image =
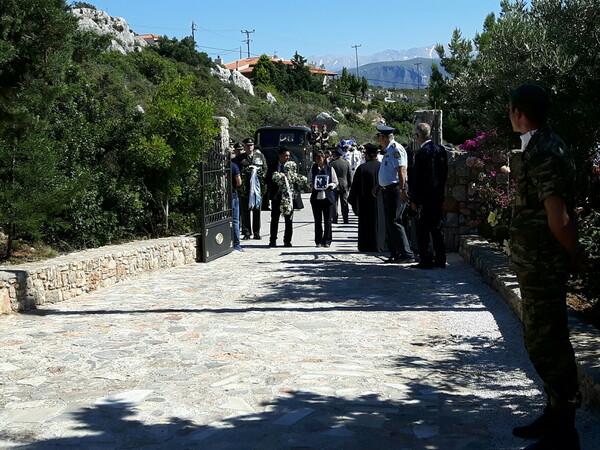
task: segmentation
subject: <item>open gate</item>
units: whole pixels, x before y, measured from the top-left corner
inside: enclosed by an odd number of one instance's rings
[[[232,242],[232,189],[230,159],[229,153],[224,152],[220,143],[215,143],[214,148],[208,151],[206,161],[200,165],[200,180],[202,192],[201,231],[197,236],[197,262],[208,262],[231,252],[233,247]]]

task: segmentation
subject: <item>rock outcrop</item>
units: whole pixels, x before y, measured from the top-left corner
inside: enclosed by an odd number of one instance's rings
[[[111,44],[107,50],[112,51],[117,51],[123,54],[134,51],[139,51],[148,44],[145,40],[135,34],[129,27],[125,19],[118,17],[112,17],[103,11],[89,8],[75,8],[71,11],[79,20],[78,26],[81,30],[93,32],[100,35],[109,35],[113,37]]]
[[[326,112],[322,112],[314,118],[310,123],[312,125],[318,125],[319,127],[324,124],[326,125],[328,130],[330,131],[334,130],[339,123],[332,115]]]
[[[251,81],[236,70],[230,70],[220,66],[215,67],[217,68],[211,69],[211,73],[218,78],[223,82],[231,83],[240,88],[244,90],[254,96],[254,90]]]

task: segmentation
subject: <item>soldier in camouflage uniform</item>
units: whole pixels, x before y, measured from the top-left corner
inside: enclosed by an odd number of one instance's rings
[[[526,439],[541,439],[526,449],[544,449],[548,448],[579,449],[579,439],[574,421],[576,409],[581,403],[574,352],[570,342],[567,323],[566,284],[573,265],[585,267],[587,260],[578,241],[572,215],[574,210],[575,166],[570,152],[560,137],[554,134],[546,122],[550,104],[548,94],[538,85],[523,85],[511,93],[509,117],[514,131],[521,133],[523,156],[523,172],[518,180],[511,226],[511,267],[516,272],[521,290],[525,344],[531,361],[542,380],[547,397],[547,405],[542,416],[529,425],[513,428],[513,434]]]

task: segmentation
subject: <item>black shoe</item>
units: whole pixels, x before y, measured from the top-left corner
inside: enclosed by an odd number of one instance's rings
[[[251,238],[251,236],[249,235],[244,235],[242,239],[245,240],[250,240]]]
[[[323,244],[317,243],[315,247],[319,248],[323,246],[321,245]]]
[[[388,259],[383,261],[384,264],[393,264],[398,263],[400,262],[399,257],[394,256],[389,258]]]
[[[410,261],[414,261],[414,256],[412,255],[407,254],[403,255],[399,255],[401,256],[397,257],[398,261],[403,262]]]
[[[260,240],[263,238],[259,235],[254,235],[254,239],[256,240]]]
[[[418,269],[432,270],[434,267],[434,265],[432,264],[425,264],[421,262],[418,263],[410,266],[408,267]]]
[[[575,427],[571,426],[572,427],[564,428],[558,427],[550,431],[538,441],[526,447],[525,450],[580,450],[580,442],[578,433]]]
[[[323,247],[328,248],[329,248],[331,244],[330,243],[326,243],[322,245]]]
[[[292,247],[292,246],[291,242],[286,242],[285,244],[284,242],[284,247]]]
[[[550,414],[545,411],[541,416],[528,425],[516,427],[514,427],[512,432],[514,436],[519,437],[525,439],[533,439],[540,438],[549,432],[554,426],[554,422],[551,417]]]
[[[446,268],[447,266],[446,262],[434,262],[433,265],[434,268]]]
[[[277,243],[272,241],[270,242],[269,243],[269,247],[274,247],[278,246],[275,244]]]

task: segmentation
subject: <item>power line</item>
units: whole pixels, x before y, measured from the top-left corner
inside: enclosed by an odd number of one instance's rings
[[[197,31],[196,24],[193,20],[192,22],[191,29],[191,33],[192,41],[194,42],[194,46],[196,46],[195,33],[196,29]]]
[[[417,66],[417,75],[418,73],[417,83],[418,87],[417,88],[419,91],[420,87],[420,66],[423,64],[420,62],[416,63],[413,64],[416,66]]]
[[[350,47],[355,49],[356,59],[356,64],[357,78],[359,78],[359,70],[358,53],[358,48],[361,47],[361,44],[357,44],[359,45],[353,45]]]
[[[248,58],[250,58],[250,42],[252,41],[249,37],[250,34],[255,32],[254,28],[253,30],[241,30],[241,34],[242,33],[246,34],[246,39],[243,41],[241,42],[245,42],[247,43],[248,53]]]

